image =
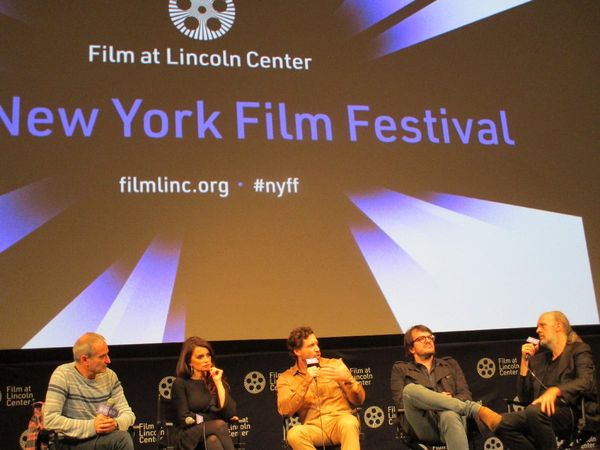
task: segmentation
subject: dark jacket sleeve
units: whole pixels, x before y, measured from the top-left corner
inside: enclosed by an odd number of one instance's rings
[[[406,373],[409,363],[400,361],[395,363],[392,368],[390,384],[393,400],[396,407],[397,415],[397,423],[405,433],[411,433],[411,428],[404,413],[399,412],[404,409],[403,402],[403,390],[407,382]]]
[[[185,380],[182,378],[176,378],[172,386],[171,399],[174,410],[176,414],[177,422],[180,426],[183,426],[187,417],[195,418],[195,414],[190,409],[185,386]]]
[[[237,405],[234,399],[231,397],[229,388],[225,383],[225,390],[226,392],[225,401],[221,411],[221,417],[226,420],[230,419],[233,415],[234,417],[237,413]]]
[[[395,405],[397,410],[403,409],[403,401],[402,397],[405,384],[405,369],[406,363],[402,362],[396,362],[392,368],[390,384],[392,396]]]
[[[527,404],[531,403],[534,399],[533,390],[533,379],[529,373],[526,376],[518,375],[517,380],[517,395],[520,402]]]
[[[568,366],[561,376],[558,386],[565,401],[570,404],[576,404],[581,395],[587,394],[596,390],[595,381],[596,372],[592,356],[591,348],[585,343],[578,342],[570,345],[572,345],[571,356],[568,360]]]
[[[452,392],[453,396],[463,401],[468,400],[472,400],[472,395],[463,372],[460,366],[456,360],[452,358],[449,358],[448,361],[452,368],[455,380],[455,392]]]

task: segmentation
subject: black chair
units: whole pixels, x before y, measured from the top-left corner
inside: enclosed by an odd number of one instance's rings
[[[412,450],[446,450],[447,448],[443,442],[439,441],[427,441],[419,440],[414,432],[404,417],[405,412],[404,409],[396,410],[396,424],[397,430],[396,439],[397,439],[408,448]],[[472,449],[475,434],[479,431],[475,420],[471,419],[465,419],[465,425],[470,449]],[[406,429],[402,426],[402,422],[408,425],[408,429]]]
[[[592,424],[586,415],[586,401],[582,396],[579,406],[576,411],[576,415],[573,419],[574,426],[570,432],[565,435],[556,435],[559,441],[558,450],[576,449],[580,448],[589,442],[600,442],[600,429],[596,424]],[[507,412],[513,412],[525,408],[529,404],[511,399],[504,399],[507,405]]]
[[[300,418],[296,415],[291,416],[282,416],[282,449],[289,449],[290,447],[287,441],[287,436],[289,429],[296,425],[300,424]],[[359,426],[359,437],[361,442],[364,441],[364,433],[362,427],[361,412],[362,408],[357,407],[352,410],[353,415],[358,418]],[[340,450],[342,446],[338,445],[330,445],[325,447],[326,450]],[[321,447],[317,447],[320,449]]]
[[[177,415],[173,404],[171,400],[172,385],[175,379],[173,376],[168,376],[162,380],[159,386],[157,405],[157,445],[159,450],[174,450],[174,436],[175,424]],[[242,450],[246,448],[245,442],[241,441],[241,431],[239,425],[240,423],[239,418],[234,416],[227,421],[230,429],[230,433],[234,439],[234,447],[239,450]],[[237,429],[232,431],[232,428]]]

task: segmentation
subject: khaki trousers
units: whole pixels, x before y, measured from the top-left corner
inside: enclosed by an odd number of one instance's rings
[[[317,419],[302,425],[297,425],[291,428],[288,432],[288,444],[295,450],[314,450],[324,444],[326,445],[341,444],[341,450],[360,450],[359,427],[358,419],[352,413],[346,413],[333,416],[330,415],[322,417],[323,428],[321,428],[321,420]]]

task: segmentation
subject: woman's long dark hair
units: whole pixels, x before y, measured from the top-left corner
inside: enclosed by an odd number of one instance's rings
[[[190,364],[191,355],[196,347],[202,347],[207,349],[210,353],[213,364],[215,360],[215,354],[211,344],[205,339],[195,336],[189,338],[183,343],[176,368],[176,373],[177,377],[187,378],[191,378],[192,372]],[[210,390],[215,389],[214,384],[211,378],[207,376],[206,383]]]

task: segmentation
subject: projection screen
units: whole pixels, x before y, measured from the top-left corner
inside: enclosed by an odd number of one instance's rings
[[[217,0],[43,1],[0,0],[0,137],[2,157],[0,188],[0,314],[3,324],[1,349],[70,346],[83,331],[98,330],[113,344],[177,342],[192,334],[216,340],[284,338],[295,325],[310,324],[320,336],[382,335],[400,332],[415,323],[426,323],[436,331],[497,329],[533,326],[542,311],[560,309],[576,324],[598,324],[598,286],[600,259],[599,56],[600,11],[595,1],[535,2],[526,0],[346,1]]]

